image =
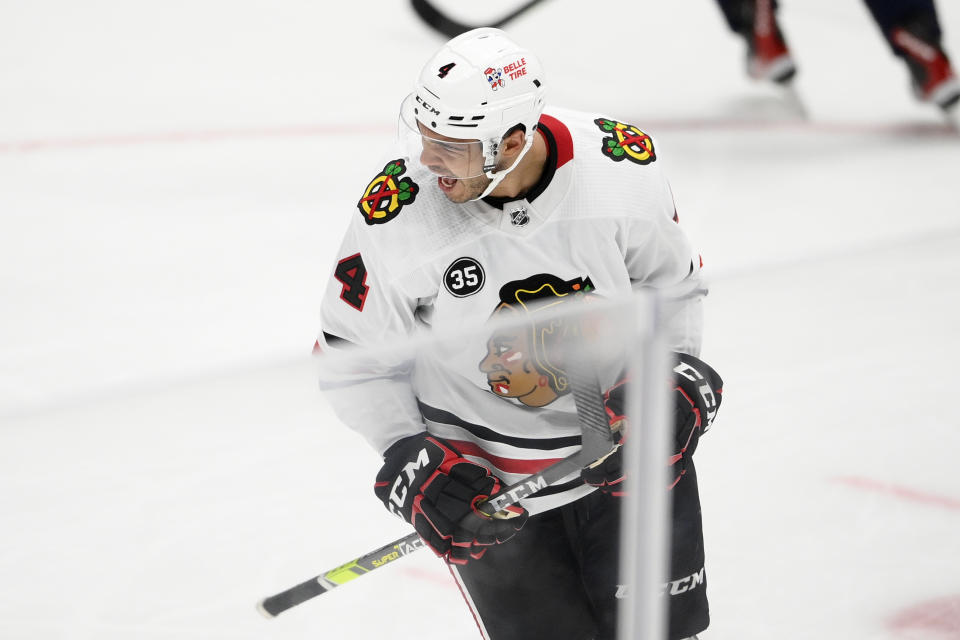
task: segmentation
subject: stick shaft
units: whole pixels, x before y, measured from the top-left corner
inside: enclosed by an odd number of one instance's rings
[[[291,608],[394,561],[425,546],[418,534],[413,533],[394,541],[342,565],[265,599],[258,603],[258,610],[267,617],[274,617]],[[490,515],[518,502],[545,487],[558,481],[603,454],[595,455],[596,448],[585,448],[520,481],[507,487],[481,507],[483,511]],[[584,455],[591,456],[589,460],[584,459]]]
[[[612,446],[612,437],[594,364],[581,347],[572,357],[568,372],[581,431],[581,448],[577,452],[514,484],[507,487],[478,508],[490,516],[556,482],[608,454]],[[411,533],[405,537],[392,542],[338,567],[261,601],[257,607],[264,615],[271,617],[385,565],[425,546],[417,533]]]
[[[428,0],[412,0],[412,6],[415,11],[425,22],[436,30],[450,38],[479,27],[485,26],[502,27],[534,6],[538,4],[544,0],[531,0],[521,5],[517,9],[496,21],[492,21],[487,24],[470,25],[454,20],[440,11]]]

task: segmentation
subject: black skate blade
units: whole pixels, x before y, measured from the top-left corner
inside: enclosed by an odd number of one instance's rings
[[[946,118],[948,125],[952,127],[955,132],[960,136],[960,105],[954,103],[954,105],[943,110],[944,117]]]
[[[939,105],[940,108],[947,122],[956,132],[960,133],[960,93],[952,96],[945,102]]]
[[[776,85],[783,96],[784,102],[791,111],[799,118],[803,120],[809,120],[809,112],[792,79],[792,78]]]

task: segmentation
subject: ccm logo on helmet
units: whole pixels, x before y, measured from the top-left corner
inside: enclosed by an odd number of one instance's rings
[[[418,95],[416,95],[416,102],[420,105],[430,113],[436,115],[440,115],[440,111],[431,105],[427,103]]]

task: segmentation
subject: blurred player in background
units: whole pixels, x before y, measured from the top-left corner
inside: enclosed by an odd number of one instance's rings
[[[418,354],[415,366],[379,362],[366,351],[364,368],[348,378],[325,372],[329,400],[343,421],[366,437],[383,458],[374,493],[391,512],[411,523],[430,548],[448,563],[485,639],[614,640],[617,603],[626,586],[618,584],[621,483],[625,475],[618,443],[599,462],[544,489],[491,519],[476,508],[484,499],[578,449],[580,432],[562,352],[562,337],[576,335],[576,328],[553,325],[542,331],[543,308],[595,298],[626,299],[639,288],[669,289],[675,302],[666,321],[675,369],[663,372],[673,394],[674,450],[669,460],[672,507],[672,553],[665,595],[669,600],[669,638],[691,638],[709,625],[699,496],[692,454],[719,407],[722,382],[714,370],[700,359],[702,289],[699,256],[682,229],[654,142],[648,134],[603,112],[544,111],[545,76],[538,58],[496,29],[476,29],[447,42],[425,65],[412,93],[401,103],[401,145],[371,165],[371,181],[361,190],[323,299],[318,349],[323,353],[402,342],[424,328],[443,333],[506,316],[528,322],[529,331],[496,332],[474,345],[467,341],[447,360]],[[598,371],[611,428],[622,437],[629,422],[623,404],[628,381],[619,371]],[[432,625],[435,605],[426,599],[413,615]]]
[[[904,61],[909,71],[914,92],[919,99],[936,105],[945,110],[954,109],[960,100],[960,85],[941,43],[942,34],[936,9],[933,0],[864,0],[867,6],[894,54]],[[717,0],[730,28],[745,39],[747,46],[747,61],[748,73],[755,78],[781,83],[789,82],[796,73],[797,69],[776,18],[777,0]]]

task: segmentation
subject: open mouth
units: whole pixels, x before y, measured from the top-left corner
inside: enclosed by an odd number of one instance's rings
[[[449,191],[453,189],[456,185],[458,181],[456,178],[448,177],[438,177],[438,184],[443,191]]]
[[[509,393],[510,389],[508,381],[504,378],[499,378],[497,379],[488,379],[488,383],[492,390],[496,393],[501,395],[505,395]]]

